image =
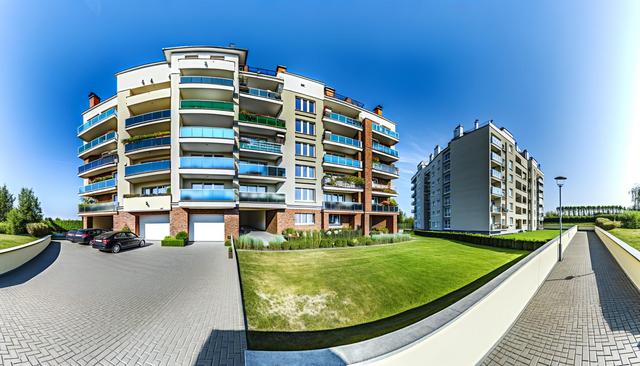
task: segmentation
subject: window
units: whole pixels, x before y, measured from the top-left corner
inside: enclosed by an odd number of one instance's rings
[[[204,183],[196,182],[198,183],[192,183],[191,186],[192,189],[224,189],[224,184],[222,183],[202,182]]]
[[[296,110],[299,111],[310,113],[315,113],[315,102],[310,100],[299,97],[296,97],[295,101],[296,105]]]
[[[315,178],[315,167],[308,166],[304,165],[296,165],[295,171],[295,175],[296,177],[305,178]]]
[[[512,213],[513,211],[513,206],[514,208],[513,203],[509,203],[509,209]]]
[[[511,160],[508,161],[508,166],[509,170],[513,170],[513,161]]]
[[[324,201],[333,202],[345,202],[345,196],[341,194],[333,194],[325,193],[324,196]]]
[[[513,197],[513,189],[511,188],[509,188],[509,197]]]
[[[298,225],[313,225],[315,221],[315,215],[311,213],[297,213],[294,215],[295,219],[295,224]]]
[[[512,226],[514,225],[514,221],[513,217],[510,217],[509,219],[511,227]]]
[[[141,195],[145,196],[149,196],[162,194],[166,194],[169,186],[165,186],[159,186],[143,187],[141,190]]]
[[[262,193],[266,193],[268,191],[267,190],[266,186],[254,185],[240,185],[240,192]]]
[[[315,199],[315,191],[314,189],[306,188],[295,188],[295,200],[298,201],[314,201]]]
[[[315,135],[315,123],[303,120],[297,119],[296,118],[295,128],[295,132],[310,135]]]
[[[341,217],[340,215],[332,214],[330,215],[329,216],[329,225],[332,226],[341,226]]]
[[[304,156],[315,157],[315,146],[311,144],[296,142],[296,155],[299,156]]]
[[[511,174],[509,174],[509,182],[513,182],[514,180],[514,176]]]
[[[509,145],[509,152],[512,153],[513,151],[513,145]]]

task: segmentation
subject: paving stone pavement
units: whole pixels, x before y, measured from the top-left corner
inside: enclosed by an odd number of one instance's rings
[[[156,244],[137,249],[127,250],[115,255],[97,251],[87,246],[62,241],[52,243],[41,255],[18,270],[0,277],[0,365],[242,365],[246,345],[242,307],[235,261],[228,259],[226,249],[222,244],[199,243],[183,248],[162,247]]]
[[[640,365],[640,295],[594,232],[578,232],[566,250],[564,260],[555,266],[547,279],[508,332],[480,364],[486,365]]]

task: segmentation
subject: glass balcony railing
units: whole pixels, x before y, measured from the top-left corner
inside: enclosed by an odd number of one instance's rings
[[[286,177],[286,169],[284,168],[272,166],[258,164],[240,163],[239,168],[238,175],[253,175],[269,177]]]
[[[171,137],[159,137],[157,138],[153,138],[141,140],[125,144],[125,153],[127,153],[138,150],[156,147],[170,146],[171,142]]]
[[[345,166],[357,168],[362,168],[362,163],[361,161],[343,157],[333,155],[329,154],[325,154],[323,161],[327,163]]]
[[[233,129],[228,128],[206,127],[180,127],[180,138],[211,138],[230,139],[234,139],[235,134]]]
[[[364,186],[364,184],[357,183],[346,180],[341,179],[341,177],[333,177],[329,176],[322,179],[322,184],[329,187],[333,187],[351,189],[362,189]]]
[[[248,66],[240,66],[240,71],[252,72],[253,73],[271,76],[277,76],[277,75],[276,71],[268,69],[256,67]]]
[[[247,94],[255,96],[262,97],[275,100],[280,100],[280,94],[276,92],[268,90],[256,88],[248,87],[241,87],[240,90],[241,93]]]
[[[379,204],[372,204],[372,211],[377,212],[398,212],[399,209],[398,206],[385,205]]]
[[[234,169],[234,158],[208,157],[180,157],[180,168],[185,169]]]
[[[95,116],[88,120],[80,126],[77,129],[77,133],[79,134],[84,131],[97,124],[113,116],[116,116],[117,112],[116,108],[114,107],[113,107]]]
[[[231,102],[218,101],[200,100],[182,100],[180,104],[180,109],[203,109],[212,110],[229,111],[234,112],[234,104]]]
[[[502,188],[496,187],[491,187],[490,189],[490,193],[494,195],[501,196],[501,197],[504,196],[504,190]]]
[[[236,200],[236,194],[234,189],[181,189],[180,192],[181,196],[181,200],[186,201],[213,201],[232,202]]]
[[[491,143],[500,148],[502,148],[502,141],[496,137],[495,136],[491,136]]]
[[[491,169],[491,176],[498,179],[502,179],[503,177],[502,171],[501,173],[500,171],[493,169]]]
[[[118,202],[105,202],[107,203],[85,204],[80,204],[78,207],[78,213],[101,212],[111,212],[117,210]]]
[[[93,140],[83,145],[78,148],[78,153],[81,154],[95,147],[107,142],[114,141],[117,139],[117,133],[112,131]]]
[[[372,124],[372,130],[383,134],[391,137],[395,139],[399,139],[399,135],[397,132],[393,131],[386,127],[373,123]]]
[[[216,77],[198,76],[181,76],[180,81],[181,84],[188,84],[192,83],[207,84],[215,85],[228,86],[233,87],[234,83],[232,79]]]
[[[281,154],[281,149],[282,145],[280,144],[265,141],[251,140],[240,141],[240,149],[244,149],[251,150],[269,152],[274,153]]]
[[[109,188],[114,188],[117,184],[117,180],[114,178],[110,178],[112,179],[105,180],[80,187],[79,192],[80,194]]]
[[[353,126],[357,128],[362,128],[362,124],[361,122],[357,120],[337,113],[325,111],[325,117],[330,119],[333,120]]]
[[[399,171],[397,167],[390,165],[379,163],[374,162],[372,165],[372,169],[376,170],[396,175],[399,175]]]
[[[171,110],[160,110],[139,115],[128,118],[125,120],[125,124],[126,128],[141,124],[165,119],[169,119],[171,116]]]
[[[398,151],[387,146],[386,146],[374,141],[372,146],[374,150],[382,152],[392,156],[397,157],[399,156]]]
[[[251,202],[274,203],[285,203],[285,194],[281,193],[267,192],[239,192],[239,202]]]
[[[324,209],[333,210],[341,210],[358,211],[362,210],[362,204],[357,202],[346,202],[328,201],[324,201],[323,203],[323,207]]]
[[[491,159],[499,164],[503,164],[503,158],[499,155],[493,152],[491,154]]]
[[[78,174],[81,174],[99,167],[115,163],[117,162],[117,156],[115,155],[111,155],[98,159],[92,161],[79,167],[78,170]]]
[[[139,174],[152,172],[156,171],[169,170],[170,168],[170,160],[163,160],[161,161],[157,161],[149,162],[128,166],[125,167],[125,176],[129,176]]]
[[[363,143],[359,140],[355,140],[355,139],[331,133],[327,133],[326,135],[325,133],[325,138],[330,141],[347,145],[353,146],[357,148],[361,148]]]
[[[271,127],[282,128],[282,129],[286,128],[286,124],[284,120],[279,119],[265,116],[246,113],[239,113],[239,122],[257,124]]]

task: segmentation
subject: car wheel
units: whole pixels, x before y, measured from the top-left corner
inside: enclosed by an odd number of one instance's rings
[[[113,248],[112,249],[112,253],[116,253],[120,252],[121,248],[122,247],[118,244],[114,244]]]
[[[146,244],[144,240],[141,240],[139,244],[139,248],[140,247],[146,246],[144,245]]]

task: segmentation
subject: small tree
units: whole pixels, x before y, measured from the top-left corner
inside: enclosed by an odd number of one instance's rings
[[[10,193],[5,183],[0,189],[0,222],[7,221],[7,215],[13,207],[14,200],[14,196]]]
[[[26,223],[39,222],[43,219],[42,211],[39,200],[35,195],[32,189],[22,188],[22,189],[18,197],[18,211],[22,218]]]
[[[26,223],[20,214],[19,210],[14,208],[15,209],[10,210],[6,218],[8,225],[8,233],[15,235],[24,233],[26,229]]]

